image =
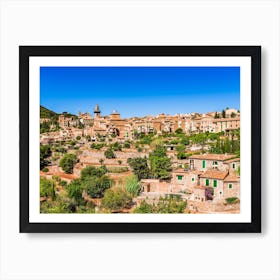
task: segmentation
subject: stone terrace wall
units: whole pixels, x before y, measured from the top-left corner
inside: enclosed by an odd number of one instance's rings
[[[121,160],[123,164],[127,165],[127,159],[130,158],[141,157],[148,156],[148,153],[144,153],[134,152],[133,151],[129,152],[117,151],[113,153],[117,156],[116,157],[115,159],[107,159],[104,155],[104,150],[103,149],[99,151],[89,151],[85,150],[79,158],[81,163],[96,164],[100,164],[98,160],[102,159],[104,160],[104,164],[109,165],[119,165],[117,160]]]

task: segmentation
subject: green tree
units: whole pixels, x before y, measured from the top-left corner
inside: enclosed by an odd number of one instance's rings
[[[185,136],[181,137],[181,141],[180,142],[181,144],[187,146],[185,145],[189,145],[189,138],[184,135]]]
[[[77,136],[76,139],[77,140],[81,140],[81,136]]]
[[[228,138],[225,139],[224,148],[224,153],[230,153],[231,151],[231,147],[230,142]]]
[[[110,210],[112,212],[117,212],[123,209],[124,208],[130,208],[132,204],[132,198],[126,190],[126,189],[120,187],[117,187],[106,190],[104,196],[101,201],[101,206],[105,208]]]
[[[73,173],[73,169],[75,165],[77,162],[77,156],[74,154],[65,154],[61,160],[60,159],[60,164],[59,164],[61,168],[62,168],[65,173],[69,174]]]
[[[155,150],[151,153],[150,154],[149,158],[151,170],[151,173],[154,178],[166,180],[171,178],[172,164],[171,160],[167,155],[166,148],[163,146],[157,146]]]
[[[43,133],[50,132],[50,122],[44,122],[40,124],[40,133]]]
[[[112,149],[111,148],[107,149],[104,153],[104,156],[109,159],[111,159],[116,158],[116,157]]]
[[[226,114],[225,110],[222,110],[222,118],[226,118]]]
[[[178,145],[178,147],[177,145],[175,149],[177,152],[177,158],[180,159],[185,159],[187,158],[187,154],[185,152],[185,145]]]
[[[87,177],[82,180],[82,187],[85,191],[86,189],[87,194],[93,198],[99,198],[103,197],[104,192],[112,186],[112,181],[108,176],[104,175],[100,177],[95,176],[91,177]]]
[[[216,111],[215,114],[214,118],[216,119],[220,117],[218,113]]]
[[[183,132],[182,128],[177,128],[179,129],[176,129],[175,133],[178,134],[182,134]]]
[[[40,180],[40,196],[45,197],[51,197],[52,200],[54,200],[56,195],[55,194],[55,181],[46,179],[41,177]]]
[[[87,178],[88,177],[101,177],[106,174],[107,171],[105,167],[102,167],[104,166],[98,168],[93,166],[89,166],[82,169],[81,174],[81,178],[82,180]]]
[[[66,188],[68,195],[69,198],[73,198],[75,201],[77,205],[78,205],[82,204],[83,200],[82,194],[83,190],[81,186],[81,180],[79,179],[74,179],[69,185],[68,184]]]
[[[45,159],[51,155],[51,150],[50,145],[41,145],[40,148],[40,170],[42,170],[48,163],[49,162]]]
[[[122,146],[119,142],[115,142],[114,145],[113,143],[111,147],[113,151],[121,151],[122,150]]]
[[[137,157],[135,158],[129,158],[127,161],[127,162],[132,169],[135,175],[137,176],[138,180],[150,178],[150,170],[148,165],[148,161],[147,157],[141,158],[143,157]]]

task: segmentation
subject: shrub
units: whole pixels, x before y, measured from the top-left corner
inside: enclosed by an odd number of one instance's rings
[[[87,194],[93,198],[101,198],[106,190],[111,187],[112,183],[112,181],[108,176],[104,175],[100,178],[95,176],[93,177],[87,177],[82,180],[82,189],[86,190]]]
[[[110,148],[108,149],[104,152],[104,156],[109,159],[116,158],[116,157],[112,149]]]
[[[227,204],[235,204],[240,202],[239,198],[235,197],[229,197],[225,199]]]
[[[178,128],[175,132],[177,134],[182,134],[183,132],[182,128]]]
[[[187,158],[187,154],[183,152],[178,152],[177,157],[179,159],[186,159]]]
[[[83,192],[81,185],[81,181],[78,179],[74,179],[67,187],[67,191],[69,198],[73,198],[78,205],[83,201],[82,194],[82,190]]]
[[[63,180],[62,179],[59,183],[59,185],[64,187],[68,185],[67,181]]]
[[[160,197],[158,201],[156,201],[153,203],[149,203],[145,200],[141,202],[140,207],[139,205],[136,209],[135,207],[134,213],[184,213],[185,210],[187,205],[187,202],[182,199],[180,195],[167,195],[164,197]]]
[[[94,144],[96,143],[92,143],[90,147],[93,149],[95,149],[99,150],[105,146],[106,145],[102,143]]]
[[[75,213],[76,211],[76,206],[74,202],[71,199],[63,197],[58,196],[56,200],[54,201],[45,201],[40,203],[40,213],[46,213],[50,214],[57,213]]]
[[[139,194],[140,188],[140,183],[137,178],[136,175],[132,175],[132,176],[127,177],[125,181],[125,186],[128,193],[135,197]]]
[[[125,148],[130,148],[131,146],[129,142],[125,142],[123,146]]]
[[[53,201],[55,198],[55,182],[53,180],[49,180],[45,178],[40,178],[40,196],[43,197],[51,197]]]
[[[206,187],[205,190],[205,194],[206,200],[213,200],[214,190],[212,187]]]
[[[69,174],[73,173],[73,169],[76,163],[77,163],[77,159],[76,155],[72,154],[65,154],[61,160],[59,165],[60,165],[64,172]]]
[[[123,208],[127,208],[131,207],[132,203],[132,198],[129,194],[124,188],[120,187],[116,187],[111,189],[106,190],[103,198],[101,202],[101,206],[108,209],[113,212],[116,212],[122,210]]]
[[[89,166],[82,169],[81,174],[81,179],[84,179],[88,177],[92,177],[97,176],[95,177],[100,177],[106,174],[107,171],[105,167],[102,167],[104,166],[98,168],[93,166]]]
[[[119,173],[126,172],[128,171],[128,167],[122,166],[117,166],[115,167],[107,167],[107,171],[110,173]]]
[[[121,151],[122,150],[122,146],[119,142],[115,142],[111,147],[114,151]]]
[[[81,140],[81,136],[77,136],[76,139],[77,140]]]
[[[45,167],[41,170],[44,172],[48,172],[50,170],[46,167]]]

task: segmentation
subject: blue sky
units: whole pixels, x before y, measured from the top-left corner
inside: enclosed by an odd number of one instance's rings
[[[108,115],[114,110],[118,110],[122,117],[126,117],[152,115],[156,115],[160,113],[171,114],[196,112],[201,113],[219,111],[227,107],[240,109],[240,67],[40,67],[40,104],[58,113],[65,111],[76,114],[80,111],[92,113],[96,103],[98,103],[101,109],[101,115]]]

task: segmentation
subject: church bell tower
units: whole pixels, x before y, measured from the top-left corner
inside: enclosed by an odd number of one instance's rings
[[[94,111],[94,118],[100,117],[100,114],[101,112],[98,104],[96,104]]]

